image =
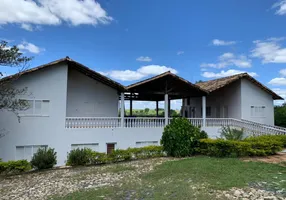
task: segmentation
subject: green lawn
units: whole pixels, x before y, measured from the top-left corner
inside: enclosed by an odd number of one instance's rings
[[[94,199],[155,199],[159,200],[168,199],[222,199],[215,195],[216,190],[226,190],[235,187],[255,186],[259,184],[259,186],[265,189],[274,191],[286,188],[286,168],[275,164],[271,164],[255,162],[244,162],[234,158],[219,158],[197,157],[186,159],[166,162],[156,167],[153,171],[146,174],[142,174],[136,182],[126,179],[112,187],[105,187],[98,189],[94,189],[72,193],[63,197],[56,197],[55,199],[60,200],[83,199],[89,200]],[[120,167],[115,171],[120,173]],[[127,170],[123,168],[121,170]]]

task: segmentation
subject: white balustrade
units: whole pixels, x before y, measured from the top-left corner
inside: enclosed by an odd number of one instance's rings
[[[120,117],[67,117],[66,120],[66,128],[112,128],[119,127],[120,125]]]
[[[245,120],[241,120],[230,118],[206,118],[206,127],[216,127],[229,126],[232,128],[244,129],[242,130],[249,135],[277,134],[286,134],[286,128],[268,125],[258,123]],[[121,117],[66,117],[66,123],[65,127],[68,128],[114,128],[121,127]],[[124,128],[148,128],[165,127],[165,118],[147,117],[128,117],[124,119]],[[194,126],[199,127],[203,126],[203,118],[187,118]],[[170,123],[173,118],[168,118],[168,123]]]
[[[154,118],[140,117],[129,117],[125,118],[125,127],[128,128],[147,128],[164,127],[165,125],[165,118],[160,118],[152,117]]]

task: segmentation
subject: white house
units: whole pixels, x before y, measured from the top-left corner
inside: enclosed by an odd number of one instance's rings
[[[286,130],[273,126],[273,105],[272,98],[282,98],[246,75],[230,84],[235,86],[235,92],[221,92],[227,90],[228,86],[224,86],[221,90],[213,91],[202,84],[195,85],[169,72],[145,80],[126,87],[98,73],[67,57],[23,72],[12,83],[15,88],[27,88],[27,92],[17,98],[29,101],[29,108],[19,113],[20,123],[15,113],[3,110],[0,114],[0,127],[5,134],[0,139],[0,157],[4,160],[26,159],[30,160],[39,147],[53,147],[57,153],[58,165],[63,165],[70,149],[88,147],[101,152],[109,152],[115,148],[138,147],[148,145],[158,145],[165,125],[169,123],[171,119],[169,116],[170,100],[175,99],[190,99],[184,101],[183,113],[195,125],[201,127],[213,137],[217,136],[219,128],[223,125],[242,128],[251,133],[272,133],[285,134]],[[153,101],[165,101],[165,116],[149,118],[124,116],[124,100],[130,101],[130,107],[132,111],[132,101],[140,100]],[[264,113],[264,121],[258,121],[257,116],[251,116],[256,113]],[[228,103],[222,103],[223,95],[227,95]],[[2,79],[2,81],[13,79],[13,75]],[[249,122],[241,119],[245,119],[262,123]],[[265,116],[268,111],[270,116]],[[195,113],[191,108],[195,107]]]
[[[268,125],[274,125],[274,107],[273,100],[280,100],[282,98],[250,76],[246,72],[241,74],[235,75],[227,77],[204,82],[200,82],[196,84],[201,88],[209,92],[209,94],[206,98],[206,118],[228,118],[241,119],[255,122]],[[183,100],[182,107],[183,115],[188,118],[202,118],[202,104],[200,98],[187,98]]]

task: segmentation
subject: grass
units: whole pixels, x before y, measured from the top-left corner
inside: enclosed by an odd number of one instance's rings
[[[63,197],[54,198],[58,200],[89,199],[153,199],[157,200],[170,199],[223,199],[215,194],[216,190],[226,190],[233,187],[257,186],[258,184],[268,190],[280,190],[286,187],[286,168],[282,166],[273,164],[254,162],[244,162],[234,158],[223,158],[194,157],[192,158],[176,161],[166,162],[156,167],[154,171],[140,176],[141,181],[133,182],[127,179],[115,186],[76,192]]]

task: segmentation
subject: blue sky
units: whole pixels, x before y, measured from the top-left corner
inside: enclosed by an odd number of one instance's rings
[[[192,82],[199,80],[208,80],[241,72],[248,72],[264,84],[286,98],[286,0],[281,0],[218,0],[214,1],[210,0],[181,0],[177,1],[165,0],[102,0],[98,1],[88,0],[39,0],[35,1],[13,0],[0,0],[0,38],[11,41],[10,44],[18,45],[22,52],[29,56],[34,56],[31,67],[46,63],[67,56],[126,85],[160,73],[169,70]],[[1,70],[9,74],[14,73],[9,69],[5,68]],[[175,108],[180,106],[176,103]]]

